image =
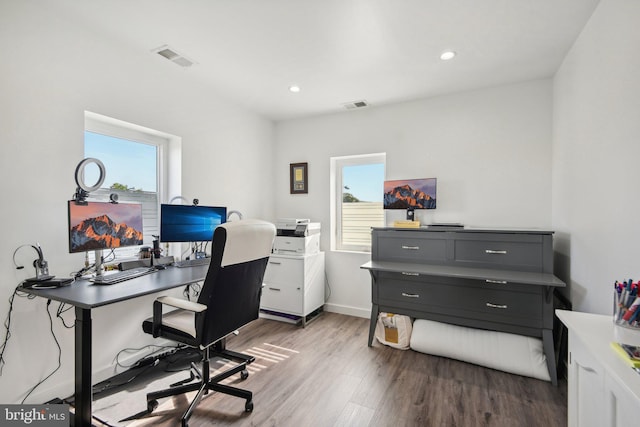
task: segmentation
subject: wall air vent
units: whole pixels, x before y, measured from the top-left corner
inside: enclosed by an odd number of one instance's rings
[[[343,106],[347,109],[354,109],[367,107],[370,105],[364,100],[359,100],[361,101],[356,101],[343,104]]]
[[[187,58],[183,55],[179,53],[174,49],[166,45],[164,45],[152,51],[177,64],[183,67],[189,67],[196,63],[195,62]]]

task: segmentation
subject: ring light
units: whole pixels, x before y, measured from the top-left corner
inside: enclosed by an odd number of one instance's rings
[[[85,158],[80,162],[76,168],[75,175],[75,180],[79,188],[83,190],[88,193],[93,191],[98,190],[104,181],[105,177],[105,168],[103,163],[99,160],[95,158]],[[84,183],[84,170],[86,166],[91,163],[95,163],[99,169],[99,177],[97,181],[93,186],[89,186]]]

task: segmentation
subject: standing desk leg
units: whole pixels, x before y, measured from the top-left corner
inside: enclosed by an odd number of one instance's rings
[[[75,409],[74,426],[91,426],[92,413],[92,331],[91,310],[75,307],[75,314],[76,318],[75,323]]]

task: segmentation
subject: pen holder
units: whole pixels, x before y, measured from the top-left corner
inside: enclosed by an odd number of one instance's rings
[[[616,341],[632,345],[640,345],[640,299],[634,296],[630,296],[620,293],[614,291],[613,316],[613,320],[615,325],[614,332]]]

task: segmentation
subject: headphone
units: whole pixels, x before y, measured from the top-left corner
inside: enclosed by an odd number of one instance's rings
[[[13,256],[13,260],[14,264],[18,270],[25,267],[17,264],[15,257],[17,253],[21,248],[26,247],[32,247],[38,254],[38,259],[33,261],[33,265],[36,269],[41,268],[46,268],[47,263],[44,259],[43,253],[41,247],[36,243],[37,246],[26,244],[20,246],[14,251]]]

